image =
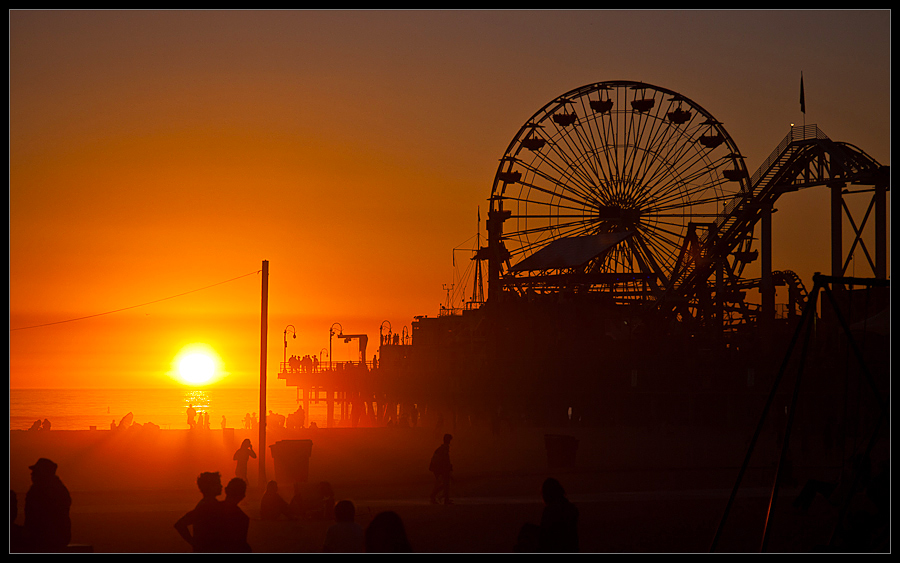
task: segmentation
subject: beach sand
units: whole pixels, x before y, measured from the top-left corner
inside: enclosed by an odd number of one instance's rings
[[[270,444],[281,439],[307,439],[313,442],[306,489],[326,480],[334,487],[336,500],[351,499],[357,507],[357,522],[364,526],[380,511],[393,510],[403,518],[413,551],[427,553],[500,553],[513,551],[518,530],[526,522],[539,522],[542,508],[539,488],[546,477],[557,477],[580,512],[579,533],[582,552],[611,553],[708,552],[747,449],[749,435],[731,430],[600,428],[504,428],[496,434],[485,428],[459,427],[436,431],[432,428],[334,428],[268,436]],[[19,524],[29,481],[28,466],[41,456],[59,463],[58,474],[72,493],[73,543],[90,545],[96,553],[178,553],[191,551],[173,528],[174,522],[200,500],[195,481],[201,471],[220,471],[224,485],[234,474],[232,455],[245,436],[256,444],[258,432],[236,431],[139,430],[10,432],[10,482],[19,497]],[[763,439],[743,480],[719,543],[719,551],[754,552],[759,549],[774,472],[774,445]],[[249,542],[255,553],[321,552],[328,521],[259,521],[260,490],[256,460],[251,460],[248,497],[240,505],[251,518]],[[807,551],[827,538],[834,512],[832,507],[818,504],[804,516],[790,505],[798,493],[795,482],[782,487],[770,521],[770,551]],[[454,466],[453,505],[431,505],[428,496],[434,481],[427,464],[444,431],[453,433],[451,456]],[[544,435],[565,433],[579,440],[574,467],[549,468]],[[806,467],[804,476],[828,477],[829,467]],[[276,478],[272,457],[268,451],[266,478]],[[289,502],[294,487],[282,483],[280,493]]]

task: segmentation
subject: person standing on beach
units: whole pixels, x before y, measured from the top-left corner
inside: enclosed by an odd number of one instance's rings
[[[225,488],[225,498],[221,503],[221,533],[222,543],[220,551],[226,553],[248,553],[252,551],[247,540],[249,525],[249,518],[238,505],[245,498],[247,485],[243,479],[233,478]]]
[[[71,522],[70,517],[71,497],[68,490],[56,474],[57,464],[47,458],[40,458],[34,465],[30,466],[32,485],[25,497],[24,516],[24,529],[33,549],[38,552],[60,552],[71,542]]]
[[[443,442],[434,452],[430,464],[429,469],[435,476],[435,484],[431,493],[430,498],[432,504],[438,504],[437,495],[442,491],[444,498],[444,504],[452,504],[450,497],[450,485],[452,466],[449,453],[450,443],[453,437],[449,434],[445,434],[443,438]]]
[[[234,453],[233,460],[237,461],[235,476],[242,479],[246,482],[248,480],[248,462],[250,458],[256,459],[258,457],[253,450],[251,440],[247,438],[243,440],[240,448]]]
[[[187,422],[190,429],[193,429],[195,425],[194,419],[196,415],[196,411],[190,403],[187,409]]]
[[[220,517],[221,511],[220,502],[217,498],[222,492],[221,478],[219,472],[203,472],[197,479],[197,484],[203,496],[194,509],[187,513],[174,524],[175,529],[193,548],[193,552],[215,552],[220,548],[221,536]]]

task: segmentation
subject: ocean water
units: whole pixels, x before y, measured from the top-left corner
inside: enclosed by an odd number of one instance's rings
[[[26,430],[37,420],[49,419],[52,430],[87,430],[92,426],[107,430],[113,420],[117,423],[130,412],[134,422],[142,424],[151,422],[165,429],[188,429],[186,408],[191,403],[197,412],[209,411],[211,428],[220,429],[222,415],[226,417],[226,427],[242,428],[245,414],[255,412],[259,415],[259,389],[201,389],[173,388],[162,389],[9,389],[10,430]],[[286,416],[296,410],[298,405],[296,388],[277,387],[267,388],[266,409]],[[324,427],[326,415],[325,401],[311,403],[306,421],[313,421]]]

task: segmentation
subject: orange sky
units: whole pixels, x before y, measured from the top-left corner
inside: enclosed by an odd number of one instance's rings
[[[282,357],[285,326],[295,325],[299,338],[290,340],[288,354],[317,354],[328,345],[328,328],[338,321],[346,332],[367,333],[374,344],[384,319],[399,333],[417,315],[436,315],[446,295],[441,286],[453,281],[452,250],[475,234],[477,206],[485,210],[498,160],[523,122],[552,98],[576,87],[605,80],[639,80],[683,93],[721,120],[754,171],[802,115],[799,110],[799,77],[803,71],[807,104],[806,123],[815,123],[833,139],[854,143],[883,164],[890,164],[890,15],[889,11],[667,12],[438,12],[205,12],[11,11],[10,21],[10,329],[103,313],[168,297],[259,270],[262,260],[270,260],[268,363],[272,378]],[[10,387],[153,387],[173,384],[165,374],[179,349],[190,342],[207,342],[221,354],[227,374],[220,384],[248,388],[258,383],[260,279],[255,275],[199,292],[118,313],[39,328],[10,331]],[[829,272],[827,193],[810,190],[780,199],[775,220],[774,268],[797,271],[810,288],[813,271]],[[334,342],[334,360],[356,359],[356,345]]]

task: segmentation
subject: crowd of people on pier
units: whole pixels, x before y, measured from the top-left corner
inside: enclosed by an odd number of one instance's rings
[[[288,359],[288,368],[290,372],[299,373],[314,373],[319,371],[319,359],[315,356],[306,355],[302,357],[293,355]]]

